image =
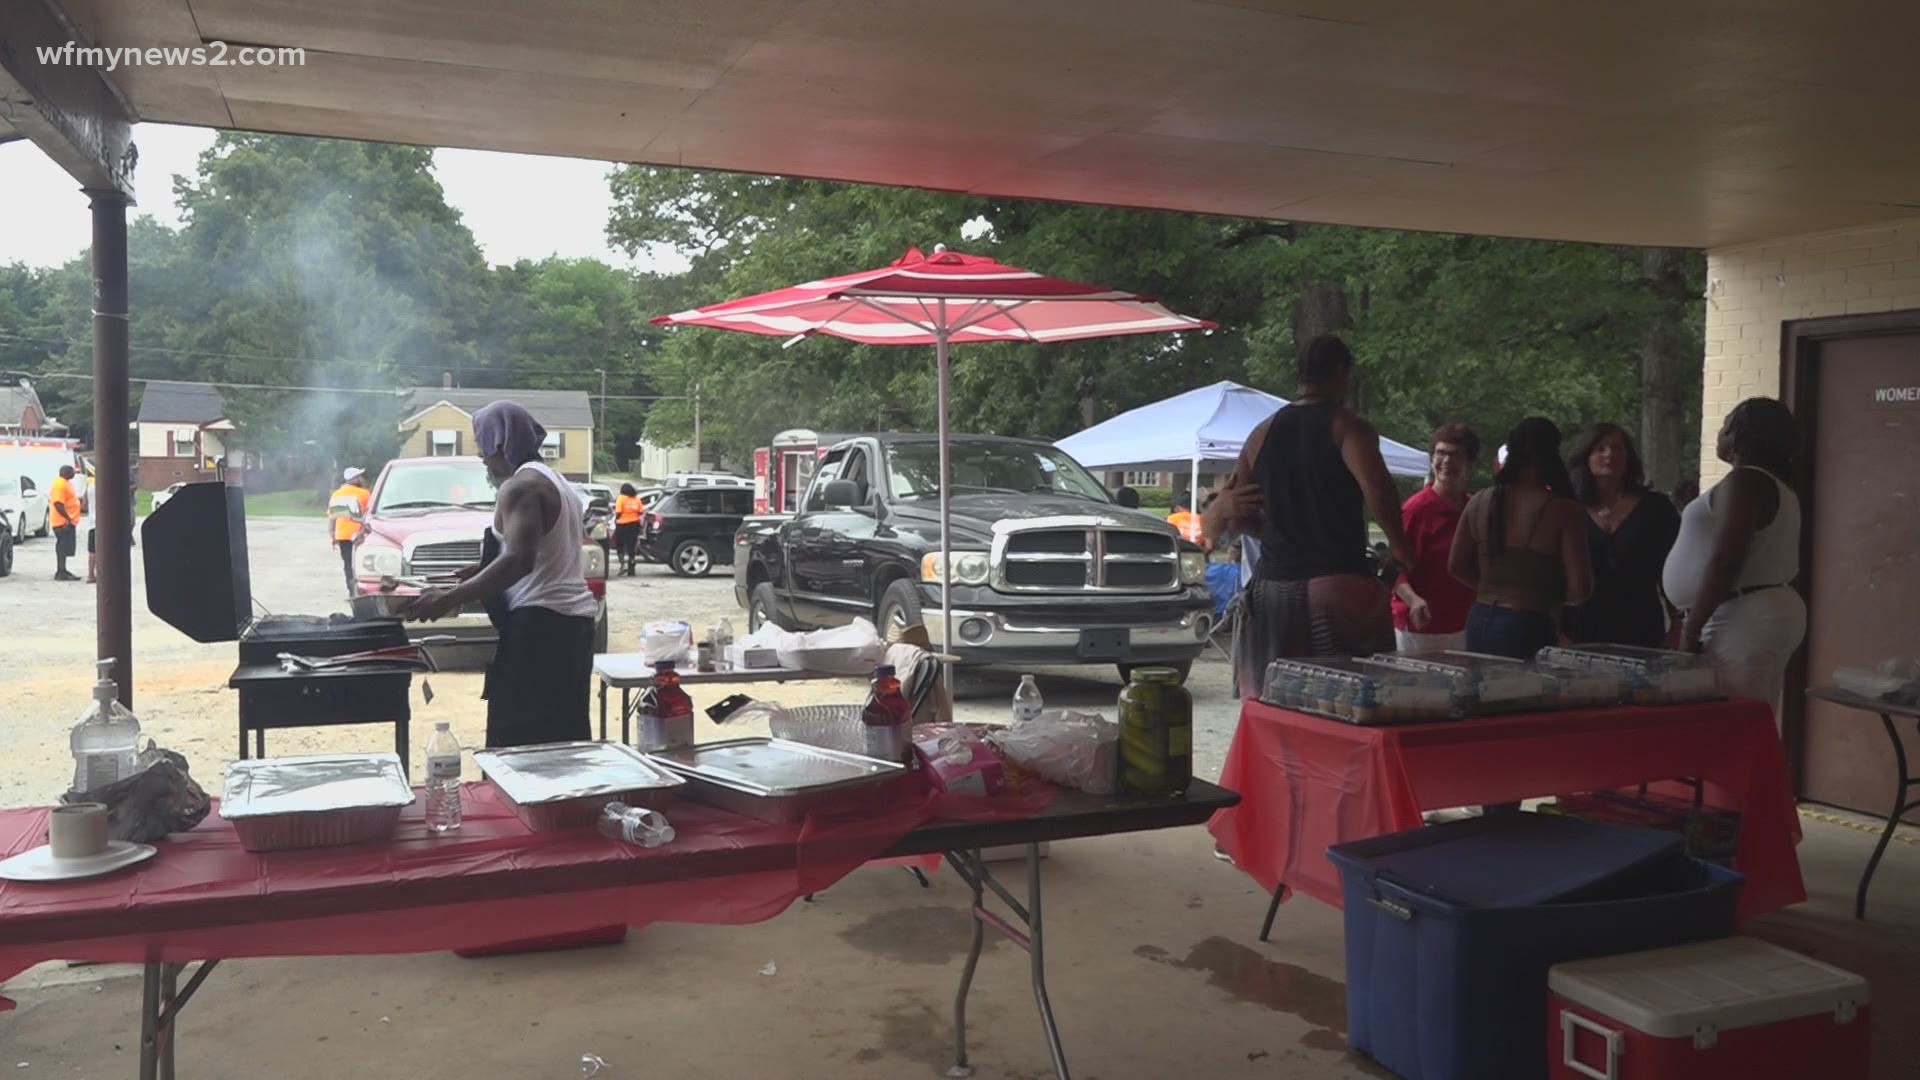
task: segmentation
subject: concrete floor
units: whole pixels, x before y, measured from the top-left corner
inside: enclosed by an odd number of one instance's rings
[[[583,1053],[605,1059],[604,1080],[646,1077],[937,1078],[951,1061],[951,1003],[966,945],[965,888],[947,871],[923,891],[903,870],[864,869],[811,902],[755,927],[657,926],[633,933],[622,947],[471,961],[440,953],[399,957],[233,961],[219,969],[183,1015],[180,1074],[204,1080],[332,1080],[346,1074],[414,1079],[580,1077]],[[1255,941],[1264,898],[1243,875],[1212,858],[1206,834],[1195,830],[1058,843],[1045,864],[1050,991],[1075,1075],[1085,1080],[1381,1077],[1389,1074],[1345,1051],[1341,915],[1310,899],[1283,906],[1271,944]],[[1912,1080],[1920,1045],[1920,845],[1894,843],[1876,881],[1870,922],[1851,919],[1853,887],[1874,838],[1869,832],[1809,819],[1801,852],[1812,901],[1758,921],[1751,932],[1871,978],[1876,1080]],[[0,1016],[0,1068],[15,1076],[127,1077],[135,1073],[139,982],[133,969],[45,967],[11,984],[21,1010]],[[973,1059],[981,1080],[1034,1080],[1051,1075],[1020,951],[990,938],[968,1013]]]

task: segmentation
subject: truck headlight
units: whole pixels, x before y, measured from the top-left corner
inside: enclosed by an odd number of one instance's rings
[[[597,544],[591,544],[583,546],[584,565],[584,575],[587,579],[602,578],[606,577],[606,552]]]
[[[1199,585],[1205,583],[1208,563],[1208,556],[1202,552],[1192,551],[1180,553],[1179,560],[1182,582],[1186,585]]]
[[[952,579],[953,584],[976,586],[987,584],[990,573],[990,559],[986,552],[952,552]],[[941,553],[930,553],[922,559],[922,581],[939,584],[946,575]]]
[[[362,547],[358,561],[358,566],[362,575],[378,577],[397,577],[402,575],[402,556],[399,548],[387,545],[377,545],[367,541]]]

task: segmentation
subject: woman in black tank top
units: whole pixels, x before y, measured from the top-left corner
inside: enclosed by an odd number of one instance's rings
[[[1266,509],[1260,574],[1273,579],[1297,580],[1340,574],[1363,574],[1368,571],[1365,507],[1362,490],[1347,466],[1331,431],[1339,404],[1333,400],[1292,403],[1274,415],[1252,473],[1265,495]]]

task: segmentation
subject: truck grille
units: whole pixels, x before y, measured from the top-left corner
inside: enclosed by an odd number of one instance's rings
[[[994,562],[994,588],[1010,592],[1134,593],[1171,591],[1179,586],[1178,540],[1166,534],[1141,530],[1093,526],[1066,528],[1054,527],[1008,531],[997,538]]]
[[[426,576],[439,576],[451,574],[455,571],[479,561],[482,547],[480,540],[421,544],[413,549],[406,572],[413,575]]]

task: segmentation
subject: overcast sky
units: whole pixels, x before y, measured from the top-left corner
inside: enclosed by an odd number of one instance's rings
[[[619,266],[668,271],[679,267],[674,257],[636,261],[609,246],[604,235],[610,200],[605,176],[611,166],[604,162],[480,151],[437,149],[435,170],[450,205],[461,213],[490,264],[557,254],[568,257],[594,256]],[[0,144],[0,193],[4,193],[7,220],[0,227],[0,265],[17,261],[36,266],[58,265],[87,250],[91,226],[85,200],[74,181],[27,140]],[[147,214],[175,228],[182,223],[171,192],[173,175],[194,173],[197,156],[214,142],[212,129],[141,123],[133,131],[140,155],[136,171],[136,215]]]

